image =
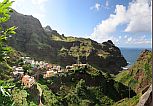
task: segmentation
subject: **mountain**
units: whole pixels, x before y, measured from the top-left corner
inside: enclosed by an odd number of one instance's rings
[[[147,105],[141,105],[141,103],[144,104],[150,104],[152,102],[149,98],[153,97],[152,96],[152,91],[149,90],[152,85],[152,52],[148,50],[143,50],[139,56],[137,60],[127,71],[123,71],[117,75],[116,76],[115,80],[122,83],[127,86],[130,86],[137,94],[138,95],[134,98],[132,98],[130,102],[135,102],[130,106],[134,106],[139,102],[138,106],[149,106]],[[127,100],[121,102],[127,104],[129,102],[128,100],[126,101]],[[119,105],[116,106],[122,106],[123,104]],[[140,102],[139,100],[140,98]]]
[[[48,24],[45,28],[44,26],[44,30],[47,32],[52,32],[52,30],[50,26]]]
[[[56,30],[52,30],[50,26],[47,26],[43,28],[39,20],[30,15],[23,15],[19,13],[18,13],[14,10],[9,21],[7,23],[3,24],[3,27],[9,27],[13,25],[18,27],[17,31],[16,29],[17,34],[11,37],[10,37],[8,42],[10,46],[21,52],[23,52],[38,60],[43,60],[56,64],[60,64],[58,65],[64,66],[73,64],[77,62],[83,63],[87,63],[105,72],[109,72],[113,74],[116,74],[123,69],[121,67],[128,65],[126,61],[122,55],[119,48],[115,46],[111,40],[101,43],[97,43],[97,42],[90,39],[71,37],[65,37],[64,34],[60,35]]]
[[[124,71],[120,73],[116,76],[116,80],[125,84],[126,85],[128,85],[130,82],[133,89],[134,90],[138,93],[145,89],[145,87],[149,87],[152,81],[152,52],[148,50],[143,50],[145,51],[142,51],[137,60],[127,71]]]

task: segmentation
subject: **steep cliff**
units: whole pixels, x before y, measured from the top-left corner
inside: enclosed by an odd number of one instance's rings
[[[62,66],[70,65],[79,61],[79,62],[84,63],[88,63],[101,70],[116,74],[117,73],[122,69],[120,68],[127,65],[127,64],[126,60],[125,60],[120,51],[119,48],[114,45],[112,41],[108,40],[107,42],[99,43],[90,39],[71,37],[65,37],[64,34],[60,35],[56,30],[52,30],[49,26],[43,28],[39,20],[33,17],[34,16],[23,15],[15,11],[11,14],[11,18],[7,23],[3,24],[3,27],[9,27],[13,25],[17,26],[19,28],[15,31],[18,33],[10,38],[9,39],[9,45],[16,49],[17,50],[25,53],[37,59],[41,60],[45,60],[52,63],[59,64]]]
[[[130,85],[137,93],[141,92],[149,87],[152,81],[152,52],[148,50],[143,50],[145,51],[142,51],[140,55],[134,65],[130,67],[127,71],[122,71],[124,72],[120,73],[116,76],[116,80],[117,80],[125,84],[126,85],[130,84]]]
[[[125,104],[132,104],[129,106],[136,106],[137,103],[137,106],[148,106],[150,105],[152,101],[151,102],[152,94],[152,52],[148,50],[143,50],[145,51],[142,51],[137,60],[127,71],[124,71],[120,73],[117,75],[116,76],[115,80],[122,83],[127,86],[131,87],[137,94],[138,95],[134,97],[129,99],[126,99],[120,102],[116,105],[113,106],[123,106]]]

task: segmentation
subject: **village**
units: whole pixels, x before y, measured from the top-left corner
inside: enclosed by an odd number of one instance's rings
[[[24,65],[31,65],[30,66],[30,68],[26,68],[26,70],[23,66],[23,65],[13,66],[13,73],[14,79],[18,79],[21,80],[22,84],[23,85],[27,87],[28,88],[32,87],[33,85],[34,83],[35,85],[36,80],[39,80],[39,76],[42,75],[44,79],[54,76],[57,74],[64,73],[72,70],[79,67],[85,67],[88,65],[86,64],[81,64],[81,63],[69,65],[64,68],[63,68],[60,66],[55,64],[51,64],[43,61],[34,61],[36,60],[29,58],[31,57],[21,57],[22,60]],[[34,74],[30,75],[27,73],[30,69],[33,73]]]

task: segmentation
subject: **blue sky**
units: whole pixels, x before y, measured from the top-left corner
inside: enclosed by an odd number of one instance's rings
[[[152,14],[151,13],[152,1],[150,0],[16,0],[14,4],[13,3],[13,8],[17,11],[23,14],[30,15],[32,15],[40,20],[43,26],[50,25],[52,29],[56,30],[61,34],[65,34],[65,36],[71,36],[91,38],[91,39],[95,40],[100,43],[109,39],[111,39],[117,46],[122,47],[147,47],[145,48],[151,47],[152,43],[151,44],[152,40],[151,33],[152,35],[151,26],[152,19],[151,21]]]

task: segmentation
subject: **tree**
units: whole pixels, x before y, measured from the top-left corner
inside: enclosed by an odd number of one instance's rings
[[[75,93],[80,97],[85,97],[86,95],[86,93],[87,89],[85,84],[85,80],[81,79],[77,84],[75,89]]]
[[[28,94],[26,90],[23,90],[15,88],[12,92],[13,93],[13,97],[14,103],[12,103],[16,106],[28,106],[28,103],[26,97],[27,99]],[[20,96],[19,97],[19,95],[20,95]]]
[[[10,88],[14,87],[14,85],[5,81],[0,80],[0,105],[3,106],[10,106],[13,102],[10,97],[11,96],[9,90],[7,89],[12,89]]]
[[[6,45],[7,38],[11,35],[15,34],[15,30],[16,28],[15,26],[5,29],[2,27],[2,23],[3,23],[7,22],[10,18],[10,13],[13,12],[11,8],[9,7],[12,5],[13,1],[7,0],[2,1],[4,2],[0,2],[0,62],[5,61],[6,57],[7,59],[7,55],[11,50],[11,48]]]
[[[109,80],[112,79],[112,76],[107,72],[106,71],[105,78]]]
[[[15,34],[15,30],[16,28],[15,26],[8,28],[4,29],[2,26],[3,23],[7,22],[10,18],[10,13],[13,12],[11,8],[9,7],[12,5],[13,1],[7,0],[2,0],[4,1],[0,2],[0,63],[5,62],[6,62],[7,56],[8,58],[8,53],[10,53],[12,49],[11,48],[7,46],[6,42],[8,37],[11,35]],[[11,105],[12,103],[10,98],[10,94],[9,94],[7,89],[10,89],[10,86],[9,85],[5,85],[5,82],[2,86],[0,83],[1,88],[0,91],[0,99],[1,103],[0,103],[2,106]]]
[[[77,105],[80,103],[80,100],[77,94],[73,92],[68,93],[65,97],[66,101],[70,106]]]
[[[42,103],[46,106],[62,106],[62,105],[56,95],[50,90],[49,90],[47,86],[46,85],[43,89],[42,98],[44,99],[44,103]]]

